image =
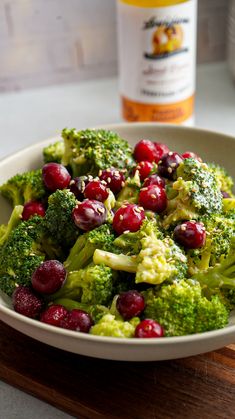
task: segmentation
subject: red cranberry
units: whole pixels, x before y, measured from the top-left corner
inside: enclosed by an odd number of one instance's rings
[[[54,326],[61,327],[61,321],[67,316],[68,312],[66,308],[61,305],[57,304],[54,304],[50,306],[44,311],[43,311],[40,317],[40,321]]]
[[[114,194],[116,194],[121,190],[124,185],[125,179],[123,172],[114,168],[109,168],[111,169],[106,169],[100,172],[99,174],[99,178],[107,183],[107,185]]]
[[[39,315],[43,308],[43,301],[40,296],[37,296],[30,287],[24,286],[18,286],[13,293],[12,299],[14,310],[19,313],[25,316],[32,318],[37,318]]]
[[[76,177],[70,181],[69,188],[70,190],[80,202],[81,201],[84,199],[84,191],[87,184],[93,179],[92,176],[88,175],[90,176],[84,176]]]
[[[123,292],[118,296],[116,304],[117,308],[117,309],[122,316],[125,320],[131,319],[133,317],[140,315],[143,310],[144,310],[145,306],[144,298],[138,291],[134,290],[128,290],[130,291]]]
[[[181,156],[178,153],[174,152],[168,152],[170,153],[164,155],[158,163],[158,173],[161,177],[162,176],[171,180],[174,179],[177,168],[179,165],[183,160]]]
[[[206,233],[204,225],[202,223],[193,221],[188,221],[176,226],[174,230],[174,239],[180,244],[187,249],[194,249],[202,247],[205,243],[206,237]]]
[[[224,191],[221,191],[222,197],[225,198],[231,198],[231,195],[228,193]]]
[[[85,333],[88,333],[90,329],[93,324],[93,321],[90,315],[86,312],[82,310],[78,309],[72,309],[61,322],[61,327],[66,329],[73,330]]]
[[[95,200],[90,200],[86,199],[75,207],[72,213],[72,215],[75,225],[79,228],[85,231],[89,231],[99,226],[105,222],[107,214],[106,208],[102,202]]]
[[[92,180],[87,184],[85,188],[84,193],[85,198],[92,199],[103,202],[108,198],[109,193],[107,189],[106,182],[104,181],[96,180]]]
[[[164,188],[161,187],[153,184],[141,189],[139,195],[139,204],[144,207],[144,209],[153,211],[159,213],[163,212],[166,209],[167,205],[167,196]]]
[[[143,184],[143,188],[146,187],[148,187],[150,185],[156,185],[163,188],[165,187],[165,180],[158,175],[157,174],[153,174],[146,178]]]
[[[33,288],[38,292],[44,294],[51,294],[55,292],[61,288],[64,283],[66,279],[66,271],[62,263],[57,260],[48,260],[44,262],[34,271],[31,279]]]
[[[135,333],[135,337],[138,338],[160,338],[164,336],[164,330],[162,326],[157,322],[151,319],[146,319],[142,321],[136,326]]]
[[[113,227],[116,233],[120,235],[126,231],[130,231],[133,232],[138,231],[145,217],[145,214],[143,208],[135,204],[126,204],[119,208],[116,212],[113,219]]]
[[[154,142],[155,149],[156,151],[156,155],[155,162],[158,163],[158,162],[163,156],[165,154],[169,153],[170,150],[169,150],[168,146],[162,143]]]
[[[148,140],[142,139],[144,140],[140,140],[135,146],[134,151],[134,157],[137,162],[145,161],[149,161],[152,162],[156,160],[157,156],[156,148],[155,147],[153,142]]]
[[[154,164],[152,162],[146,161],[141,161],[141,163],[140,161],[134,170],[134,174],[135,173],[137,169],[139,172],[140,180],[143,181],[144,181],[153,169],[154,168]]]
[[[47,189],[53,192],[57,190],[58,189],[63,189],[68,187],[71,179],[71,177],[69,173],[66,168],[62,165],[58,163],[51,162],[44,165],[42,169],[42,174],[44,183]]]
[[[188,152],[185,152],[181,155],[183,159],[192,158],[201,162],[202,162],[202,159],[195,153],[190,151],[186,151]]]
[[[26,203],[25,202],[22,214],[22,220],[26,221],[27,220],[31,217],[35,215],[37,215],[43,217],[45,216],[45,210],[44,206],[41,202],[37,201],[30,201]]]

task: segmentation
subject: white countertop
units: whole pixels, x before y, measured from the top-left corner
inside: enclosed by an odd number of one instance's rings
[[[63,127],[85,128],[110,123],[121,122],[119,107],[118,84],[116,78],[85,82],[78,84],[70,84],[43,88],[17,93],[4,94],[0,95],[0,133],[1,137],[0,158],[32,143],[56,135]],[[221,131],[235,136],[235,85],[230,78],[224,63],[199,66],[197,74],[196,115],[195,126]]]
[[[81,84],[73,84],[41,88],[36,90],[0,95],[0,158],[26,146],[55,135],[64,127],[86,128],[104,124],[121,122],[119,107],[118,87],[117,78],[85,82]],[[195,121],[196,126],[229,134],[235,136],[235,85],[228,74],[225,63],[203,65],[198,68],[197,75],[197,85]],[[71,418],[71,417],[50,406],[3,383],[0,383],[0,417],[7,419],[32,419],[32,410],[34,419]]]

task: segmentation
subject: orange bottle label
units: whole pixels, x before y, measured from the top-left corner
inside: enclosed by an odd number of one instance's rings
[[[119,50],[119,71],[120,91],[122,103],[123,118],[128,121],[155,121],[171,123],[183,123],[192,118],[194,109],[196,49],[196,0],[176,1],[176,4],[159,7],[151,7],[152,1],[145,7],[139,7],[128,1],[118,0],[118,28]]]
[[[159,105],[155,104],[146,104],[130,100],[122,96],[121,100],[122,106],[122,115],[125,120],[131,122],[149,121],[153,122],[174,123],[178,124],[182,123],[186,121],[193,115],[194,107],[194,94],[192,96],[182,101],[177,102],[173,104],[163,104]]]

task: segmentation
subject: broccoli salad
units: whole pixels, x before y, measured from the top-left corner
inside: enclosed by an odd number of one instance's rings
[[[0,186],[0,194],[11,203],[12,211],[8,223],[0,225],[0,290],[11,297],[14,310],[21,314],[53,326],[88,334],[121,338],[159,338],[188,335],[223,328],[228,324],[230,313],[235,307],[235,197],[232,192],[233,180],[222,166],[204,161],[191,150],[180,154],[159,142],[141,139],[132,150],[127,141],[114,132],[103,130],[78,130],[65,128],[62,132],[62,139],[44,148],[42,152],[44,162],[41,168],[17,174]]]

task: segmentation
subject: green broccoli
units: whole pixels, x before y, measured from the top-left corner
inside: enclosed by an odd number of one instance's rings
[[[64,145],[63,141],[60,140],[43,148],[43,157],[44,163],[55,162],[60,164],[64,153]]]
[[[153,319],[160,323],[163,327],[165,332],[165,336],[179,336],[203,332],[223,328],[228,324],[229,312],[218,295],[212,295],[210,299],[206,298],[203,293],[202,287],[196,281],[188,280],[183,280],[170,284],[164,284],[160,287],[153,287],[143,292],[146,306],[144,313],[144,317]]]
[[[12,231],[7,240],[0,249],[0,289],[8,295],[11,296],[14,290],[17,285],[27,285],[31,284],[31,276],[35,269],[44,261],[46,257],[41,245],[42,233],[41,227],[42,217],[33,217],[27,221],[23,221]]]
[[[232,178],[228,173],[225,168],[222,167],[217,164],[211,163],[207,163],[208,167],[211,172],[216,177],[217,181],[220,186],[221,191],[228,193],[231,197],[233,196],[233,192],[232,191],[234,183]]]
[[[140,250],[137,255],[117,254],[96,249],[94,253],[93,260],[95,264],[104,264],[114,269],[129,272],[136,273],[135,281],[138,283],[159,284],[166,280],[171,280],[175,278],[184,278],[187,272],[187,258],[179,246],[169,237],[162,238],[162,234],[157,227],[156,221],[152,221],[146,220],[137,234],[140,246]],[[123,235],[123,239],[125,240],[125,235]]]
[[[21,222],[22,218],[23,206],[19,205],[17,206],[15,206],[12,212],[8,222],[7,225],[3,224],[0,227],[0,246],[4,246],[2,245],[8,240],[9,236],[11,233],[18,225]]]
[[[139,175],[139,171],[136,171],[135,175],[133,177],[129,177],[126,179],[124,187],[122,188],[117,197],[116,204],[116,208],[122,207],[121,206],[126,203],[133,204],[138,203],[138,199],[141,186],[140,176]]]
[[[98,323],[92,326],[89,333],[93,335],[106,336],[120,338],[130,338],[134,337],[136,327],[140,321],[140,319],[136,317],[133,318],[129,321],[124,321],[120,319],[116,319],[114,315],[110,314],[105,314],[98,322]]]
[[[111,227],[107,224],[104,224],[88,232],[81,234],[77,239],[64,263],[65,268],[66,268],[68,272],[78,270],[87,266],[92,260],[95,249],[99,248],[100,249],[110,250],[114,248],[113,244],[115,237]]]
[[[189,273],[192,275],[198,271],[203,271],[208,269],[209,267],[214,266],[222,261],[228,254],[230,250],[232,240],[235,235],[235,210],[222,214],[211,214],[210,217],[206,216],[201,218],[206,230],[206,241],[204,246],[196,249],[191,249],[187,251],[188,262],[189,266]]]
[[[79,234],[79,230],[73,221],[72,216],[72,212],[75,207],[77,203],[75,196],[70,190],[66,189],[60,190],[58,189],[48,197],[48,206],[45,217],[43,219],[43,224],[47,235],[51,236],[55,242],[65,250],[69,249],[75,242]]]
[[[17,205],[23,205],[27,202],[34,200],[44,200],[47,196],[47,192],[44,185],[42,178],[42,169],[38,169],[19,174],[17,174],[4,183],[0,188],[0,193],[10,202],[13,207]]]
[[[73,176],[80,176],[86,174],[90,174],[94,176],[98,175],[99,170],[114,167],[118,169],[129,169],[133,167],[135,163],[134,162],[131,148],[126,141],[113,132],[100,129],[101,130],[88,130],[77,131],[74,129],[64,129],[62,132],[62,138],[64,139],[65,151],[62,160],[62,164],[66,166],[70,166],[72,170]]]
[[[62,288],[51,297],[52,301],[59,298],[67,298],[78,301],[84,304],[91,305],[99,304],[100,305],[107,305],[111,302],[113,295],[113,288],[114,278],[116,273],[112,271],[109,267],[102,265],[95,265],[91,264],[85,268],[77,271],[73,271],[68,274],[66,281]]]
[[[226,213],[232,211],[234,211],[235,209],[235,198],[223,198],[223,212]]]
[[[203,215],[210,215],[214,213],[221,213],[222,209],[222,195],[220,190],[220,186],[214,174],[209,169],[207,165],[191,158],[183,160],[177,169],[177,180],[171,185],[172,192],[168,192],[169,196],[168,204],[163,221],[164,228],[167,228],[181,220],[199,219]]]
[[[193,275],[193,279],[197,280],[204,288],[208,288],[210,290],[226,289],[231,290],[235,290],[235,237],[231,242],[231,246],[230,251],[227,257],[218,264],[217,263],[214,267],[210,267],[207,271],[198,272]]]

